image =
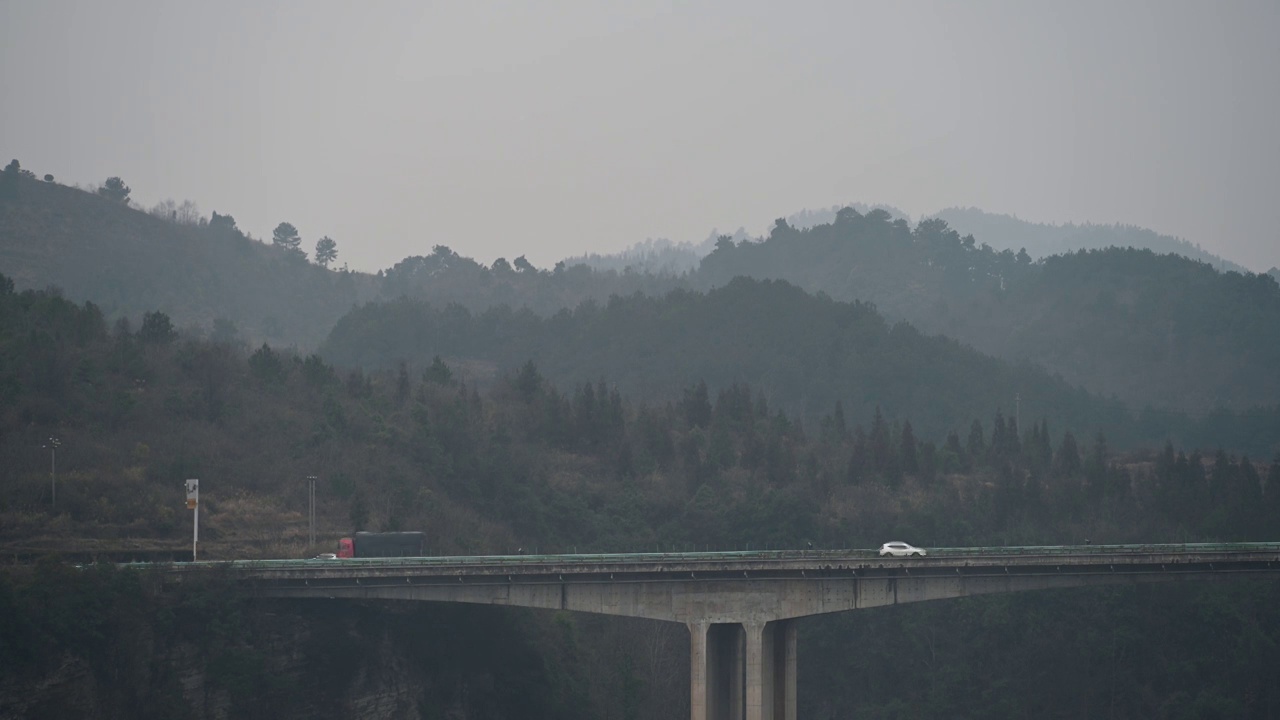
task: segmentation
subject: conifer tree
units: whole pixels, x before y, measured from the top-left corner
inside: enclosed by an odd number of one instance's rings
[[[335,260],[338,254],[336,241],[327,236],[319,238],[316,244],[314,256],[316,263],[326,268]]]
[[[1055,463],[1055,468],[1061,477],[1072,477],[1079,473],[1081,467],[1081,463],[1078,446],[1073,434],[1067,430],[1060,446]]]
[[[917,443],[910,421],[904,421],[901,433],[899,454],[903,471],[910,473],[915,473],[919,470],[917,448]]]
[[[986,457],[986,445],[984,440],[983,429],[979,420],[975,419],[972,423],[968,437],[966,449],[971,460],[975,465],[980,462]]]
[[[295,226],[287,222],[280,222],[273,231],[272,240],[273,245],[284,249],[292,254],[301,254],[305,256],[305,253],[300,249],[301,239]]]
[[[868,440],[871,459],[871,468],[874,472],[883,474],[889,470],[891,455],[889,427],[883,417],[880,406],[878,404],[875,409],[870,434]]]

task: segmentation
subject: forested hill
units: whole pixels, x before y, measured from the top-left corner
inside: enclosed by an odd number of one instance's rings
[[[478,310],[503,303],[548,315],[589,298],[604,299],[615,293],[645,292],[659,295],[685,283],[677,277],[558,264],[554,269],[537,270],[522,257],[484,265],[437,244],[427,255],[411,256],[377,275],[326,268],[309,260],[303,250],[255,240],[238,229],[232,215],[216,213],[205,219],[184,204],[170,216],[161,205],[147,212],[126,203],[127,197],[112,198],[51,182],[43,182],[13,164],[0,175],[0,268],[20,290],[56,287],[73,300],[94,302],[109,320],[125,317],[137,322],[146,312],[164,312],[179,327],[251,342],[314,348],[351,305],[381,297],[415,297],[441,303],[458,302]],[[340,261],[343,245],[336,248]]]
[[[1114,395],[1134,406],[1175,407],[1199,413],[1219,406],[1239,409],[1280,404],[1280,286],[1271,276],[1217,271],[1205,263],[1131,248],[1082,251],[1035,262],[1027,254],[996,250],[970,236],[962,237],[940,220],[925,220],[914,228],[880,210],[863,215],[846,208],[832,224],[799,230],[780,220],[766,240],[756,243],[721,242],[692,279],[702,287],[720,286],[737,276],[784,279],[812,292],[824,292],[839,300],[871,302],[890,319],[908,321],[926,333],[942,333],[1008,361],[1038,363],[1069,381],[1104,395]]]
[[[57,558],[0,572],[0,706],[16,717],[202,717],[211,706],[243,718],[281,718],[322,706],[350,718],[393,690],[425,715],[493,718],[668,718],[687,691],[688,638],[679,626],[495,608],[472,611],[266,604],[212,577],[161,588],[121,573],[107,552],[189,552],[192,530],[180,479],[201,478],[201,559],[313,557],[353,530],[423,530],[431,553],[632,552],[656,549],[869,548],[897,536],[929,547],[1269,540],[1280,536],[1280,463],[1170,446],[1141,458],[1116,458],[1104,436],[1083,438],[1034,420],[1012,429],[1008,413],[976,415],[944,440],[924,438],[917,418],[830,410],[818,424],[801,424],[753,387],[694,385],[675,403],[639,402],[600,382],[556,386],[530,366],[481,390],[448,362],[432,363],[426,372],[361,372],[290,352],[182,336],[153,313],[138,331],[108,324],[98,309],[41,291],[19,292],[0,275],[0,552],[6,558],[56,551],[105,561],[79,570]],[[1190,717],[1263,718],[1280,703],[1274,670],[1280,660],[1280,586],[1241,579],[1230,583],[1181,583],[1020,593],[814,617],[802,623],[802,717],[825,717],[836,707],[859,717],[988,717],[1162,717],[1178,706]],[[680,292],[665,302],[634,299],[549,320],[491,321],[493,329],[560,328],[585,335],[568,349],[594,348],[602,355],[645,352],[653,333],[685,327],[675,349],[719,352],[727,361],[762,344],[793,343],[793,355],[866,383],[900,381],[859,359],[913,351],[927,370],[951,343],[889,327],[868,308],[812,298],[782,284],[740,281],[708,296]],[[1013,390],[1020,375],[970,352],[969,373],[919,387],[920,407]],[[466,331],[478,324],[455,310],[428,329]],[[308,543],[308,475],[315,475],[316,546]],[[945,669],[936,682],[899,682],[925,666]],[[55,505],[51,493],[50,438],[58,438]],[[642,359],[681,365],[675,350]],[[631,341],[613,323],[627,319],[640,336]],[[407,299],[397,304],[408,318],[423,306]],[[194,696],[181,690],[190,677],[200,681]],[[703,348],[695,333],[721,344]]]
[[[912,226],[884,210],[839,210],[831,223],[800,229],[782,221],[764,241],[722,238],[696,271],[680,276],[562,264],[539,270],[520,257],[484,265],[439,244],[427,255],[409,257],[379,275],[329,270],[308,260],[299,250],[256,241],[239,231],[229,214],[202,218],[161,218],[112,199],[7,170],[0,177],[0,265],[20,289],[60,288],[70,299],[95,302],[110,322],[123,316],[137,322],[145,312],[164,311],[178,327],[279,346],[316,347],[342,315],[358,303],[404,296],[443,306],[457,302],[477,313],[496,306],[527,307],[545,318],[590,299],[602,304],[612,295],[661,297],[672,289],[722,287],[737,276],[784,279],[809,292],[824,292],[838,300],[872,302],[890,322],[906,320],[927,334],[944,334],[1006,361],[1039,363],[1068,382],[1104,396],[1114,395],[1134,407],[1178,408],[1201,414],[1222,406],[1235,410],[1280,405],[1280,287],[1271,276],[1218,272],[1204,263],[1148,251],[1112,249],[1074,253],[1034,262],[1028,254],[999,251],[934,219]]]
[[[372,276],[326,269],[308,262],[304,254],[252,240],[238,229],[232,216],[214,214],[211,221],[173,221],[128,206],[123,201],[7,172],[0,180],[0,266],[18,288],[43,289],[53,285],[75,300],[94,302],[108,318],[125,317],[136,321],[146,312],[163,311],[179,326],[287,345],[314,346],[351,305],[375,297],[376,283]]]
[[[591,302],[549,318],[503,307],[475,314],[460,306],[440,307],[409,299],[365,305],[342,319],[320,351],[327,360],[342,365],[390,369],[403,361],[410,376],[427,370],[424,359],[439,355],[456,367],[467,368],[473,382],[514,373],[527,361],[561,387],[605,378],[625,396],[659,404],[682,399],[680,390],[704,381],[714,392],[740,383],[758,389],[772,406],[810,422],[832,413],[838,401],[851,416],[868,417],[879,406],[889,418],[910,418],[922,437],[942,438],[948,431],[963,431],[970,419],[996,414],[1047,419],[1051,425],[1089,436],[1101,430],[1120,445],[1157,445],[1169,438],[1180,444],[1222,442],[1202,425],[1171,413],[1148,413],[1140,421],[1116,401],[1103,400],[1029,365],[1014,365],[985,356],[948,338],[924,336],[907,324],[888,324],[872,306],[809,295],[788,283],[740,278],[709,292],[674,291],[662,299],[643,296],[615,297],[603,306]],[[1226,446],[1264,456],[1276,449],[1266,432],[1277,431],[1275,413],[1267,413],[1235,429]],[[1224,431],[1233,416],[1222,417]]]
[[[1015,252],[1023,248],[1034,258],[1112,247],[1146,249],[1161,254],[1173,253],[1208,264],[1221,271],[1248,272],[1244,267],[1206,251],[1184,239],[1161,234],[1149,229],[1131,225],[1079,224],[1069,223],[1061,225],[1031,222],[1007,215],[997,214],[971,207],[945,209],[931,216],[944,221],[962,235],[973,235],[997,250],[1008,249]]]

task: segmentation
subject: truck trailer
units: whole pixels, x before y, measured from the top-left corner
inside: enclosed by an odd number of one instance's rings
[[[353,537],[340,538],[337,558],[412,557],[420,557],[424,555],[425,536],[423,532],[362,532],[356,532]]]

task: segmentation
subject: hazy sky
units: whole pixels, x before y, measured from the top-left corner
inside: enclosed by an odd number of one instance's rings
[[[1258,271],[1280,263],[1280,2],[767,2],[646,3],[642,2],[184,2],[0,0],[0,157],[72,185],[121,175],[143,207],[169,197],[233,215],[241,228],[262,239],[283,219],[297,225],[309,253],[322,234],[338,240],[339,262],[370,272],[443,244],[483,262],[525,254],[539,268],[583,252],[614,252],[651,236],[698,242],[714,228],[764,233],[774,217],[849,201],[886,202],[917,216],[952,206],[972,206],[1042,222],[1124,222],[1176,235]]]

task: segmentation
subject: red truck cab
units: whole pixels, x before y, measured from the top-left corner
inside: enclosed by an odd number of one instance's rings
[[[344,537],[339,540],[339,546],[337,554],[338,558],[354,558],[354,543],[352,538]]]

